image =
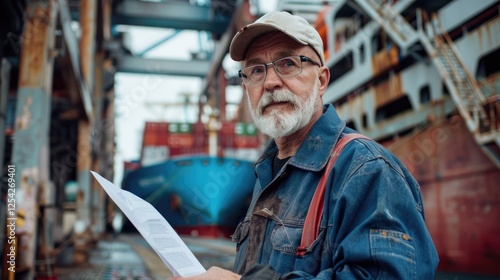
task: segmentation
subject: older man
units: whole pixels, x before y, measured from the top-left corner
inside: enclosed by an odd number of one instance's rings
[[[240,30],[234,37],[230,49],[230,56],[237,61],[242,61],[243,67],[239,72],[252,117],[258,129],[273,138],[256,165],[257,180],[251,204],[244,220],[240,223],[233,236],[238,249],[233,272],[212,266],[205,274],[188,279],[287,279],[433,279],[438,262],[436,250],[425,225],[422,201],[419,185],[397,158],[380,145],[368,139],[356,139],[344,148],[331,171],[326,167],[336,143],[354,132],[337,115],[332,105],[323,106],[322,97],[329,83],[330,71],[325,65],[322,42],[318,33],[303,18],[284,12],[272,12]],[[319,223],[319,231],[310,245],[300,246],[308,212],[320,179],[325,171],[327,176]]]

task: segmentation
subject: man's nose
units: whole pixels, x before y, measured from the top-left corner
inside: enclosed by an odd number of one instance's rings
[[[278,74],[272,64],[269,66],[268,66],[266,75],[264,83],[265,88],[269,90],[274,90],[272,89],[278,88],[282,86],[282,80]]]

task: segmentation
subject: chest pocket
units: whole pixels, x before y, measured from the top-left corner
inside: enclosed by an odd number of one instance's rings
[[[237,244],[237,250],[239,250],[239,248],[242,243],[248,236],[250,222],[250,218],[249,217],[245,217],[245,219],[237,225],[237,226],[234,233],[231,237],[232,241]]]
[[[294,224],[292,225],[284,223],[280,223],[275,226],[270,238],[274,249],[280,251],[284,253],[293,255],[296,254],[297,249],[300,243],[302,231],[302,225]]]

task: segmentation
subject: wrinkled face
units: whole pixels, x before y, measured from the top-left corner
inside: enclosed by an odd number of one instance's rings
[[[281,78],[272,66],[268,66],[266,77],[262,84],[254,86],[247,86],[243,84],[252,118],[257,128],[264,133],[274,138],[288,136],[298,131],[310,122],[315,121],[322,111],[322,96],[326,88],[329,76],[324,73],[329,69],[325,67],[320,67],[305,60],[302,64],[302,73],[292,77]],[[297,55],[303,55],[310,58],[314,61],[320,63],[320,59],[313,49],[308,46],[303,46],[281,32],[273,32],[264,35],[255,40],[249,48],[243,63],[243,67],[272,62],[285,57]]]

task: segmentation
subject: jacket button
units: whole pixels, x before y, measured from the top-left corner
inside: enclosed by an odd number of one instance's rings
[[[402,238],[407,241],[410,239],[408,235],[407,234],[403,234]]]
[[[382,230],[381,235],[385,237],[386,236],[389,234],[385,231],[383,231]]]

